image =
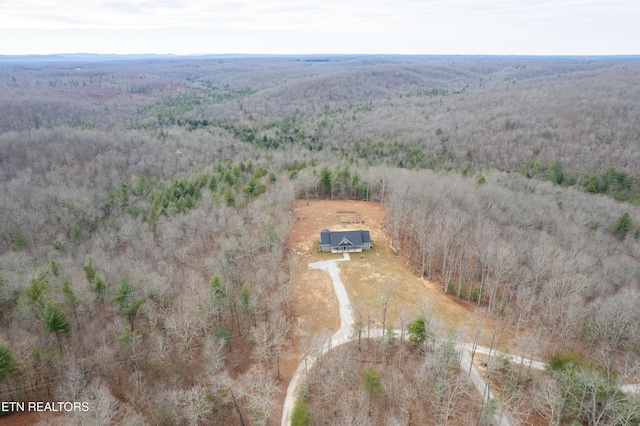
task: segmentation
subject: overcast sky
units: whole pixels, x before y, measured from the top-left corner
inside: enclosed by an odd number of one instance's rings
[[[5,0],[0,0],[0,54],[97,53],[154,53],[199,54],[243,53],[270,54],[345,53],[547,55],[609,55],[640,54],[640,1],[635,0],[345,0]]]

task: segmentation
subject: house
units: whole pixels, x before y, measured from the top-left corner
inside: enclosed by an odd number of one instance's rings
[[[373,247],[371,240],[369,231],[365,230],[356,230],[330,231],[326,229],[320,232],[320,237],[319,250],[323,252],[331,251],[332,253],[353,252],[361,252],[364,250],[369,250]]]

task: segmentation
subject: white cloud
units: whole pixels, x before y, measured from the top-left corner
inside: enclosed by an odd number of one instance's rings
[[[592,47],[594,54],[619,53],[637,53],[637,23],[640,19],[640,2],[619,0],[606,1],[598,0],[496,0],[480,2],[476,0],[305,0],[256,1],[252,0],[127,0],[107,0],[91,2],[83,0],[0,0],[0,28],[5,31],[14,29],[99,30],[149,30],[161,38],[158,29],[191,29],[216,34],[226,31],[245,31],[247,38],[261,31],[264,37],[274,36],[282,46],[295,45],[295,40],[286,40],[286,33],[292,38],[313,38],[312,34],[326,37],[326,51],[337,51],[345,46],[369,42],[372,46],[363,46],[355,51],[365,52],[376,46],[389,46],[390,41],[398,43],[393,51],[411,53],[448,53],[432,49],[446,47],[450,53],[539,54],[584,54]],[[239,33],[233,33],[235,38],[242,38]],[[343,42],[336,41],[337,36],[342,37]]]

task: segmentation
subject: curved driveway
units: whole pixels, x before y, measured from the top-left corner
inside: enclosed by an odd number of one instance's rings
[[[349,341],[352,334],[353,315],[351,309],[348,296],[345,287],[341,280],[338,262],[350,260],[350,255],[346,252],[341,259],[335,259],[308,264],[309,269],[317,269],[327,271],[331,277],[334,289],[339,303],[340,321],[340,326],[337,332],[330,337],[330,341],[328,345],[323,345],[321,353],[317,354],[318,357],[324,354],[332,347],[341,345]],[[300,383],[306,370],[313,367],[314,361],[313,357],[306,356],[301,362],[295,372],[288,386],[283,407],[281,425],[286,426],[290,425],[290,416],[293,411],[297,397],[299,393]]]
[[[354,321],[348,296],[340,277],[338,262],[351,260],[349,254],[345,253],[342,259],[335,259],[308,264],[309,269],[315,269],[327,271],[331,277],[333,286],[339,303],[340,321],[340,329],[330,337],[328,344],[323,344],[322,351],[313,357],[307,356],[301,361],[292,378],[287,389],[282,413],[281,426],[290,426],[290,417],[300,390],[300,384],[307,370],[313,367],[316,359],[324,354],[331,348],[346,343],[351,340],[353,332],[352,326]],[[488,390],[489,398],[493,398],[491,391],[487,388],[487,384],[482,374],[472,363],[469,354],[470,344],[461,344],[456,347],[461,353],[461,368],[470,372],[470,377],[479,392],[483,394]],[[541,362],[524,359],[508,354],[504,354],[515,362],[530,363],[532,368],[543,369],[545,364]],[[509,426],[509,422],[502,411],[498,410],[494,421],[501,426]],[[494,355],[501,353],[484,347],[476,346],[475,352]],[[372,337],[382,336],[382,330],[372,330]]]
[[[288,386],[282,413],[281,426],[289,426],[291,417],[299,391],[300,384],[307,370],[313,367],[315,360],[332,348],[348,342],[352,339],[354,321],[347,292],[341,280],[338,262],[351,260],[349,254],[345,253],[342,259],[335,259],[308,264],[309,269],[315,269],[327,271],[330,275],[339,304],[340,320],[340,329],[329,338],[328,344],[323,344],[322,351],[313,357],[307,356],[301,361]],[[500,352],[481,346],[476,346],[474,350],[468,342],[456,346],[461,354],[460,360],[463,371],[469,371],[470,378],[480,393],[484,395],[487,390],[490,398],[494,398],[483,375],[472,363],[469,351],[473,350],[477,353],[487,354],[493,356],[500,354],[508,357],[512,362],[527,364],[536,369],[545,369],[545,363]],[[495,415],[495,423],[501,426],[511,425],[503,412],[500,408]],[[624,385],[621,389],[624,392],[640,393],[640,384]],[[371,337],[382,337],[382,330],[371,330]],[[401,330],[393,330],[398,334]]]

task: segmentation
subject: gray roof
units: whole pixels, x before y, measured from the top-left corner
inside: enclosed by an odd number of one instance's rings
[[[330,231],[325,229],[320,234],[320,244],[323,245],[329,244],[333,247],[342,246],[348,246],[352,245],[359,246],[371,242],[371,240],[369,231],[363,230]]]

